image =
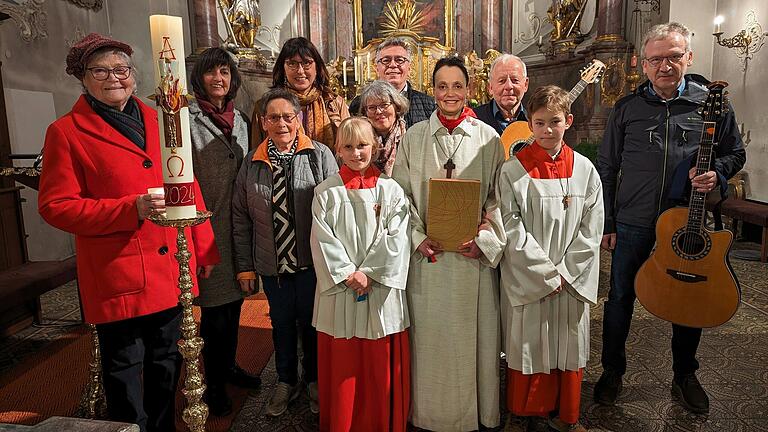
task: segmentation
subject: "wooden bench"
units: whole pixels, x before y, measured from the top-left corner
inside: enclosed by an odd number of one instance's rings
[[[748,200],[727,198],[729,199],[724,200],[721,206],[721,211],[722,215],[732,218],[734,221],[738,220],[762,227],[762,233],[760,257],[760,261],[764,263],[768,262],[768,204],[764,204]]]
[[[42,319],[42,313],[39,296],[77,278],[76,263],[76,258],[72,257],[61,261],[32,261],[0,272],[0,314],[4,319],[2,331],[3,335],[11,334],[29,324],[29,318],[30,312],[35,323],[40,323]]]

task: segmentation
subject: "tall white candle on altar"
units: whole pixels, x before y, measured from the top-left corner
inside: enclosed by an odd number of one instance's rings
[[[366,72],[365,79],[366,81],[370,79],[370,52],[368,52],[366,58]]]
[[[354,74],[355,84],[358,85],[359,85],[359,73],[358,66],[359,64],[357,56],[355,56],[354,59]]]
[[[347,85],[347,77],[346,73],[347,67],[347,60],[344,60],[342,63],[342,68],[343,86],[346,87]]]
[[[163,174],[163,184],[165,191],[166,214],[168,219],[184,219],[196,217],[194,181],[189,120],[189,111],[187,105],[187,86],[182,18],[163,15],[151,15],[150,20],[150,35],[152,46],[152,62],[156,86],[157,106],[160,135],[161,155]]]

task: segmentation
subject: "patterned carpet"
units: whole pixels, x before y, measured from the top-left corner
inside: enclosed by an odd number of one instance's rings
[[[670,346],[671,326],[650,315],[638,303],[628,343],[628,371],[624,378],[624,388],[616,407],[603,407],[592,403],[593,386],[601,372],[599,361],[601,347],[602,305],[607,293],[607,278],[610,266],[608,256],[602,256],[600,302],[592,310],[592,336],[591,359],[586,369],[582,403],[582,423],[592,430],[623,432],[650,431],[768,431],[768,308],[768,264],[731,259],[742,288],[742,304],[735,317],[720,328],[705,330],[698,353],[701,366],[698,376],[711,398],[711,412],[708,416],[691,415],[673,401],[669,392],[672,375]],[[263,387],[250,395],[232,425],[232,431],[272,432],[317,430],[317,417],[310,413],[306,393],[291,404],[287,413],[277,419],[263,415],[266,402],[276,382],[273,357],[262,374]],[[66,327],[28,328],[11,338],[0,340],[0,375],[32,353],[69,331]],[[77,298],[73,286],[67,285],[46,295],[42,300],[46,318],[61,323],[72,323],[78,321]],[[536,430],[547,430],[542,424]],[[741,248],[754,246],[736,245]]]

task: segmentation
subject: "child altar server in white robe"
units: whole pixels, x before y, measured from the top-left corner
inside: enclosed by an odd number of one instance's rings
[[[408,334],[409,318],[405,295],[410,253],[409,218],[409,202],[400,186],[372,165],[378,144],[369,120],[361,116],[344,119],[337,132],[336,153],[343,163],[339,173],[330,177],[316,187],[312,208],[313,219],[311,245],[317,277],[313,323],[318,331],[318,378],[321,431],[405,431],[410,407],[410,355]]]
[[[535,141],[502,166],[499,179],[501,209],[507,240],[504,256],[501,262],[501,315],[507,366],[507,406],[511,413],[506,431],[525,431],[531,417],[545,417],[553,429],[563,431],[585,431],[578,421],[582,375],[589,355],[589,306],[596,303],[599,271],[599,250],[604,218],[601,183],[597,171],[587,158],[575,152],[563,142],[563,135],[573,122],[568,93],[556,86],[547,86],[536,89],[526,106]]]

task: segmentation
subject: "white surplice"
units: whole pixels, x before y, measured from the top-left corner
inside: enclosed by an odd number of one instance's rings
[[[402,189],[395,181],[383,174],[377,179],[375,188],[357,189],[346,189],[341,176],[336,173],[316,187],[312,206],[313,222],[310,242],[317,279],[313,324],[317,330],[337,338],[353,338],[377,339],[405,330],[409,325],[409,317],[404,292],[406,285],[410,241],[409,230],[409,203]],[[372,280],[372,288],[366,301],[358,301],[355,291],[345,286],[344,281],[353,271],[362,271]]]
[[[519,160],[512,158],[503,165],[499,178],[501,208],[506,231],[507,243],[501,264],[501,310],[504,344],[508,367],[526,374],[547,373],[554,369],[575,371],[585,366],[589,356],[589,306],[596,303],[599,272],[599,247],[602,235],[604,217],[601,182],[598,173],[590,161],[574,151],[573,174],[567,181],[569,204],[564,208],[563,179],[545,179],[531,178]],[[561,276],[566,280],[566,287],[560,294],[546,297],[561,285]]]
[[[499,425],[499,363],[500,341],[497,266],[503,252],[504,234],[495,186],[497,172],[504,159],[498,136],[493,128],[474,118],[468,117],[449,134],[434,112],[430,119],[413,125],[406,133],[401,143],[393,170],[393,177],[403,188],[411,203],[411,242],[412,252],[407,294],[411,316],[412,406],[411,419],[414,426],[435,431],[466,431],[479,429],[479,422],[488,427]],[[438,255],[432,264],[415,249],[426,237],[426,226],[429,178],[446,178],[444,165],[451,155],[455,165],[452,178],[481,180],[480,206],[490,229],[481,231],[474,241],[483,253],[480,259],[467,258],[458,253],[448,252]]]

